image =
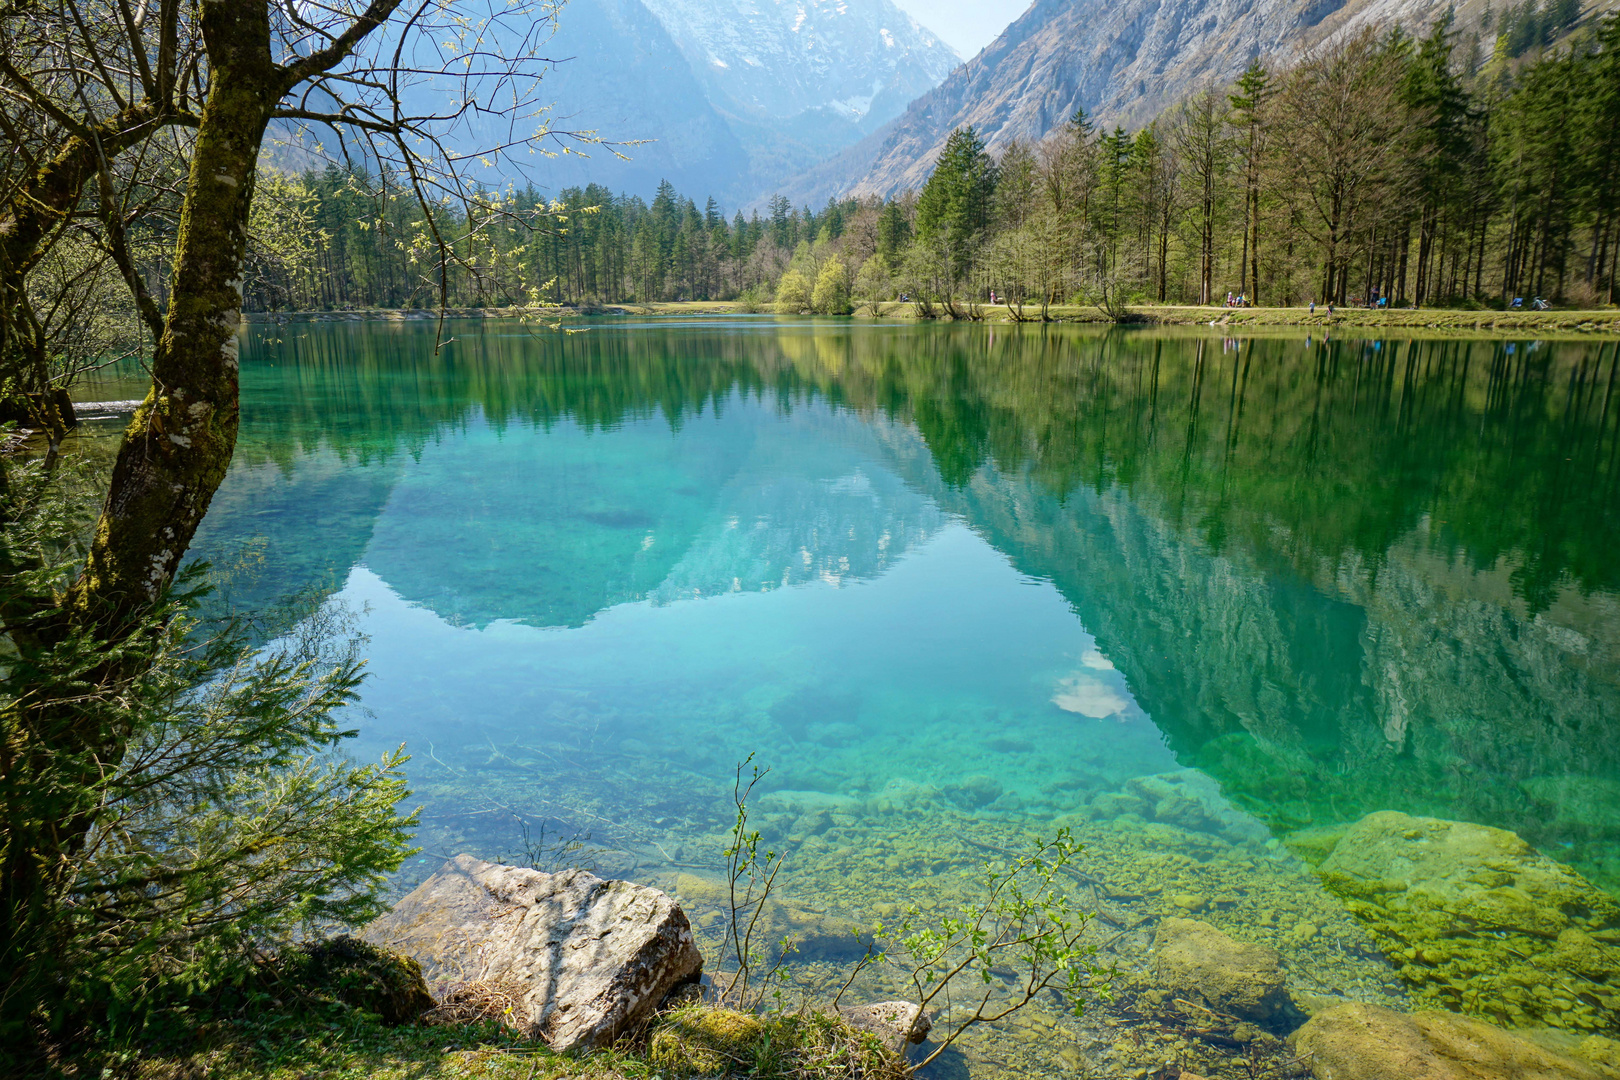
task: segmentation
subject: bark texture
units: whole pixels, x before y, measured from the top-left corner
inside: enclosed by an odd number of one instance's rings
[[[178,237],[169,312],[152,360],[153,386],[127,428],[86,568],[70,592],[69,609],[77,625],[110,635],[153,602],[170,582],[228,466],[238,430],[238,336],[248,221],[261,142],[272,111],[284,91],[285,73],[271,57],[268,4],[213,0],[202,5],[202,26],[212,67],[211,84],[198,131]]]

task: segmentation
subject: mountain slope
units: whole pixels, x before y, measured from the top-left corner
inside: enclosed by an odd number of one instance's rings
[[[816,201],[842,191],[889,194],[922,184],[951,130],[972,124],[996,152],[1015,139],[1037,140],[1081,108],[1104,124],[1138,125],[1206,83],[1224,84],[1236,78],[1254,58],[1263,56],[1271,66],[1286,65],[1311,46],[1335,35],[1398,24],[1421,33],[1448,7],[1455,5],[1462,30],[1476,28],[1490,4],[1483,0],[1301,0],[1038,0],[994,42],[914,103],[889,127],[798,178],[789,188],[795,198]]]
[[[685,54],[712,103],[727,113],[752,119],[783,120],[823,108],[870,130],[899,114],[912,99],[938,85],[961,61],[952,50],[886,0],[644,0]]]
[[[555,36],[544,51],[557,61],[542,83],[541,98],[556,103],[550,117],[556,129],[590,130],[615,143],[642,141],[642,145],[621,148],[626,161],[599,147],[584,147],[585,155],[532,159],[527,178],[550,190],[592,182],[647,195],[665,178],[683,191],[738,196],[737,181],[748,172],[748,156],[736,133],[712,105],[677,44],[643,0],[579,0],[564,7]]]

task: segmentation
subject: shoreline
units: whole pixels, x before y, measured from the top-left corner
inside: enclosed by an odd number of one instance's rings
[[[1205,306],[1146,305],[1130,308],[1122,326],[1180,326],[1248,330],[1272,328],[1328,331],[1337,328],[1441,331],[1475,333],[1534,332],[1581,336],[1620,336],[1620,309],[1573,311],[1517,311],[1434,309],[1369,310],[1358,308],[1339,309],[1330,317],[1321,309],[1314,315],[1306,308],[1228,308]],[[771,317],[771,313],[743,313],[735,300],[566,307],[455,308],[444,311],[445,319],[492,319],[547,320],[607,317],[731,316],[749,314]],[[256,325],[329,322],[412,322],[437,320],[439,313],[431,309],[360,309],[340,311],[244,312],[243,322]],[[1095,308],[1067,305],[1049,308],[1050,323],[1107,324],[1112,321]],[[883,304],[876,314],[866,307],[848,319],[920,320],[915,303]],[[1006,324],[1020,322],[1004,304],[982,308],[984,322]],[[1040,321],[1026,316],[1024,323]]]

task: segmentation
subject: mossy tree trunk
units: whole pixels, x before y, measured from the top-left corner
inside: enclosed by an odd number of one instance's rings
[[[115,639],[167,589],[230,462],[238,428],[238,341],[248,229],[259,151],[268,123],[283,97],[301,82],[329,71],[394,12],[401,0],[377,0],[325,48],[284,65],[276,63],[271,50],[271,4],[266,0],[203,0],[200,19],[210,69],[210,88],[198,129],[180,222],[167,317],[152,360],[152,387],[127,428],[85,570],[70,591],[66,606],[75,627]]]
[[[202,24],[212,69],[210,90],[197,133],[179,228],[167,319],[152,359],[152,386],[127,428],[85,570],[71,590],[68,607],[77,625],[111,636],[152,603],[168,585],[231,459],[238,427],[238,333],[248,224],[260,147],[270,116],[282,93],[285,73],[271,55],[268,4],[239,0],[213,0],[202,7]]]

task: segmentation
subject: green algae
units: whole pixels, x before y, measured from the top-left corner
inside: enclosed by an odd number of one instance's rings
[[[1511,1027],[1547,1026],[1577,1032],[1602,1032],[1620,1029],[1620,904],[1571,869],[1536,852],[1511,832],[1481,826],[1382,812],[1345,829],[1318,868],[1323,885],[1362,921],[1418,1000],[1430,1006],[1477,1016]],[[1318,837],[1303,837],[1300,845],[1309,848]]]

